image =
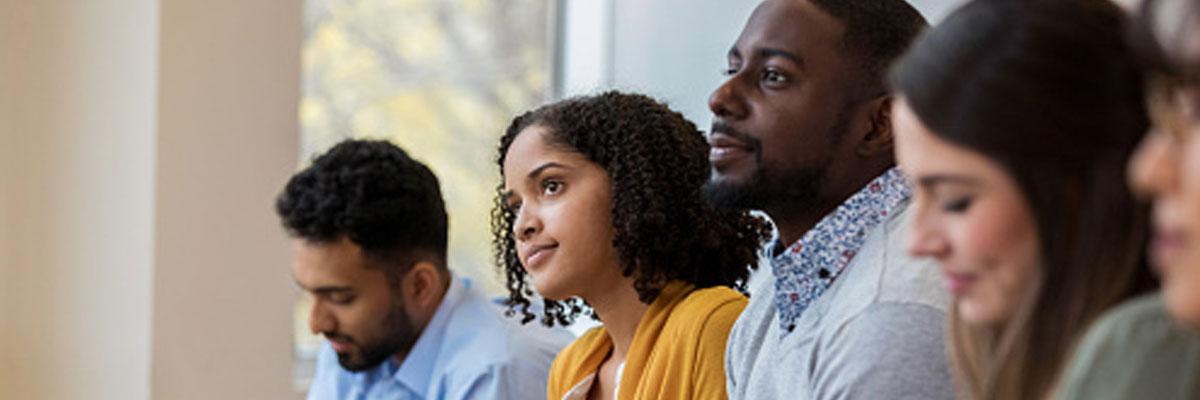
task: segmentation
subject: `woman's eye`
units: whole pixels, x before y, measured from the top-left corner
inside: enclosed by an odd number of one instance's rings
[[[731,66],[722,70],[722,75],[727,76],[732,76],[737,74],[738,70],[738,68],[733,66]]]
[[[1200,121],[1200,89],[1193,87],[1189,87],[1181,91],[1179,103],[1181,103],[1183,110],[1191,123],[1194,124],[1198,121]]]
[[[515,214],[519,211],[522,204],[519,202],[509,202],[502,205],[503,211],[509,213]]]
[[[556,194],[562,190],[563,186],[562,182],[552,180],[548,180],[542,184],[543,190],[544,195],[551,195]]]
[[[962,213],[968,210],[974,198],[969,196],[964,196],[947,202],[943,204],[942,209],[947,212],[954,213]]]

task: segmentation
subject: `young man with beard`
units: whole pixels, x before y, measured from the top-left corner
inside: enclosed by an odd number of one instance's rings
[[[779,237],[768,248],[771,268],[766,279],[753,280],[751,301],[731,332],[726,357],[727,388],[731,399],[786,398],[811,399],[923,399],[954,398],[943,345],[946,296],[939,286],[936,266],[907,258],[903,234],[910,191],[903,175],[895,169],[889,113],[892,98],[883,78],[890,63],[900,55],[927,24],[917,11],[901,0],[767,0],[758,6],[729,53],[728,78],[709,98],[715,120],[709,138],[713,171],[705,193],[719,207],[763,209],[775,222]]]
[[[329,339],[318,357],[317,371],[309,390],[308,399],[521,399],[544,398],[549,366],[556,353],[571,340],[568,334],[505,318],[501,309],[467,279],[456,279],[446,265],[447,219],[437,179],[431,171],[389,142],[349,140],[338,144],[290,180],[275,205],[286,229],[296,240],[293,274],[297,284],[313,296],[309,328]]]

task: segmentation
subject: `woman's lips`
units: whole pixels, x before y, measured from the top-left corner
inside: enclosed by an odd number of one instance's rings
[[[947,290],[956,296],[961,296],[971,288],[977,279],[977,275],[970,273],[966,273],[943,271],[943,281]]]
[[[1167,268],[1188,248],[1188,237],[1182,230],[1170,228],[1161,228],[1156,230],[1153,236],[1151,244],[1151,253],[1152,265],[1161,273],[1166,273]]]
[[[525,262],[525,268],[530,270],[535,269],[546,262],[555,252],[558,246],[556,245],[543,245],[541,246],[534,246],[531,250]]]

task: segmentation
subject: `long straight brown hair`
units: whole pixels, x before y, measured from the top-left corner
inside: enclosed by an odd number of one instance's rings
[[[948,344],[961,397],[977,399],[1040,399],[1051,393],[1063,364],[1087,326],[1106,309],[1153,286],[1153,279],[1145,265],[1146,209],[1131,196],[1124,179],[1126,161],[1148,126],[1140,74],[1123,36],[1124,13],[1106,0],[977,0],[964,6],[923,37],[893,70],[892,84],[907,100],[917,115],[939,137],[981,153],[1001,165],[1015,180],[1031,208],[1038,231],[1040,257],[1039,274],[1017,306],[1017,312],[1000,326],[970,326],[959,318],[956,306],[951,310],[948,327]]]

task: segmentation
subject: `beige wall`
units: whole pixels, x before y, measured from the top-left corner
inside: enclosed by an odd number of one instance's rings
[[[150,348],[150,296],[155,74],[157,5],[152,2],[104,1],[76,2],[54,1],[46,2],[9,2],[1,12],[11,19],[4,54],[10,55],[3,74],[15,87],[4,117],[11,167],[7,216],[12,217],[7,245],[4,338],[4,397],[27,399],[106,398],[139,399],[148,395]]]
[[[287,243],[272,209],[273,197],[297,166],[298,143],[299,53],[301,36],[301,2],[272,0],[163,0],[162,4],[157,199],[153,382],[154,399],[277,399],[295,396],[290,387],[292,286]]]
[[[0,103],[0,357],[0,399],[282,399],[299,397],[290,390],[290,320],[292,299],[286,242],[271,214],[270,198],[296,166],[301,1],[115,0],[0,0]]]
[[[16,311],[11,307],[10,294],[13,290],[10,274],[14,261],[10,246],[14,207],[11,197],[15,191],[16,164],[14,151],[16,126],[15,117],[15,96],[0,95],[0,315],[12,315]],[[15,63],[18,57],[0,57],[0,93],[18,93]],[[0,12],[0,49],[15,49],[16,12]],[[9,336],[10,329],[0,329],[0,371],[11,371],[15,367],[8,355],[12,353]],[[0,374],[0,388],[12,387],[11,378],[4,374]],[[0,0],[0,10],[11,10],[16,0]]]

